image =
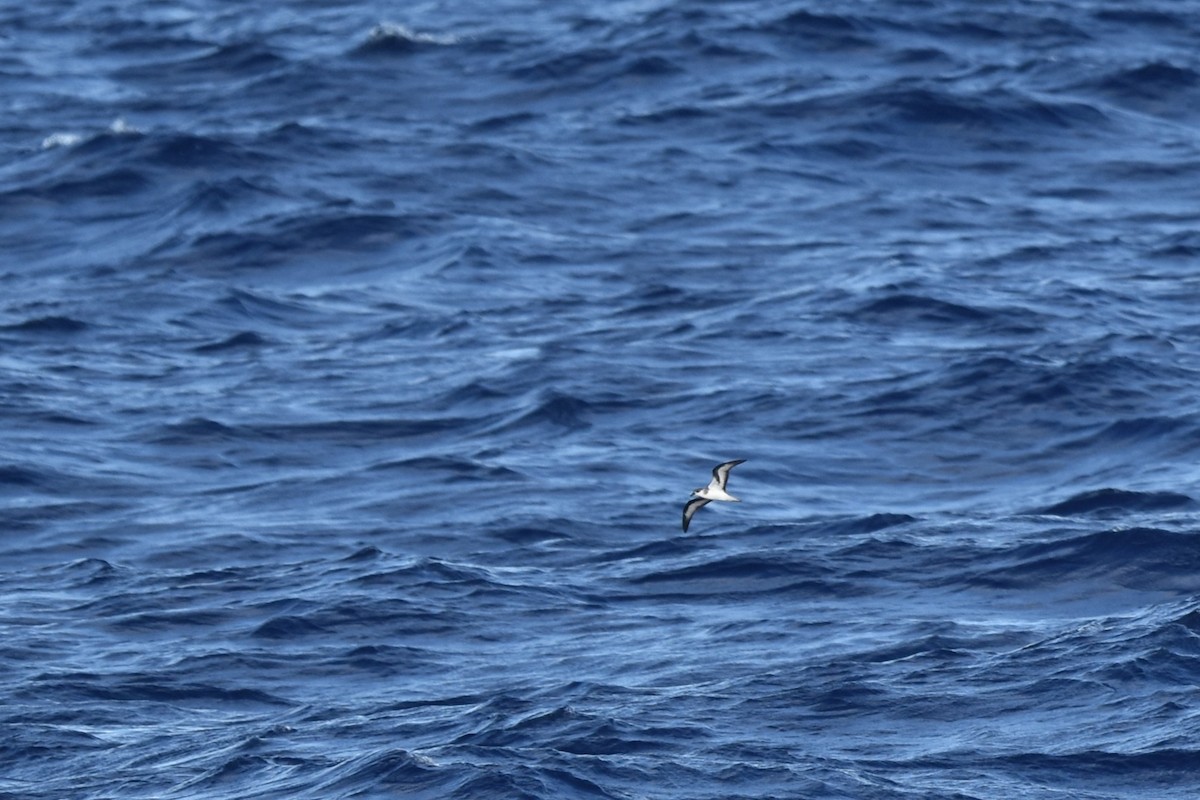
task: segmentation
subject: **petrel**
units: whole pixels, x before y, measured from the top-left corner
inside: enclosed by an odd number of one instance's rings
[[[740,502],[740,499],[728,493],[726,489],[730,470],[737,465],[743,463],[746,459],[739,459],[720,464],[712,469],[712,478],[707,486],[694,490],[691,495],[691,499],[684,506],[682,519],[683,531],[687,532],[692,516],[702,507],[713,500],[733,502]]]

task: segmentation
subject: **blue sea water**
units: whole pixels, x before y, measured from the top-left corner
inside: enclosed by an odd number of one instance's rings
[[[1200,778],[1200,5],[1185,2],[894,0],[335,3],[0,3],[0,798],[491,798],[815,799],[1196,798]],[[710,504],[681,532],[681,506],[717,462],[741,458],[729,486],[744,502]]]

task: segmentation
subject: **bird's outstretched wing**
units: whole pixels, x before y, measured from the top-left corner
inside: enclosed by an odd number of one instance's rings
[[[690,522],[696,511],[711,501],[701,498],[693,498],[687,502],[683,510],[682,524],[684,532],[687,532]]]
[[[717,487],[724,490],[727,484],[730,470],[739,464],[744,463],[745,459],[739,459],[720,464],[713,468],[712,475]]]

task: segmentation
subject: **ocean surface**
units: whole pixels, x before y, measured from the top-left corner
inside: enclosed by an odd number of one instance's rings
[[[1171,0],[879,0],[381,2],[0,2],[0,799],[19,800],[434,798],[927,800],[1187,798],[1200,795],[1200,3]],[[681,531],[682,504],[718,462],[736,459],[730,503],[710,503]]]

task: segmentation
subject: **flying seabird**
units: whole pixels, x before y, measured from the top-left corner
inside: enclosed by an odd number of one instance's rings
[[[740,499],[728,493],[726,489],[730,470],[737,465],[743,463],[746,459],[739,459],[720,464],[712,469],[712,478],[707,486],[694,490],[684,508],[682,521],[683,531],[687,531],[692,517],[701,507],[714,500],[740,503]]]

